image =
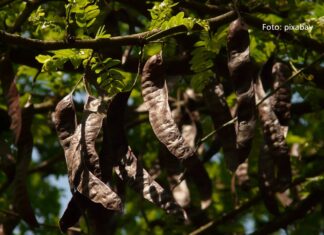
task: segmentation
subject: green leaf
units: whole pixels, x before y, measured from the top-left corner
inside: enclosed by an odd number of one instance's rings
[[[39,62],[43,64],[49,61],[52,57],[53,56],[47,55],[41,55],[41,54],[35,57],[35,59]]]

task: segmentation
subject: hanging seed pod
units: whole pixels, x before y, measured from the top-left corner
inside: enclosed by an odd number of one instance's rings
[[[17,155],[17,160],[15,172],[15,176],[13,182],[13,200],[14,210],[17,211],[22,218],[24,220],[33,228],[38,227],[38,223],[35,216],[33,209],[31,205],[28,193],[27,184],[27,179],[28,167],[31,160],[31,157],[33,145],[33,137],[31,131],[31,126],[34,112],[32,103],[27,103],[25,107],[22,112],[22,125],[21,123],[22,128],[17,143],[18,152]]]
[[[79,125],[72,136],[67,136],[75,127],[75,121],[76,119],[73,101],[70,94],[59,102],[54,113],[54,121],[60,140],[60,142],[64,149],[68,171],[69,181],[72,192],[78,191],[93,202],[100,204],[107,209],[116,210],[121,210],[121,201],[117,194],[110,189],[107,185],[89,171],[86,166],[81,157],[82,152],[81,135],[82,137],[81,130],[83,128]]]
[[[193,167],[187,167],[187,174],[195,184],[200,195],[201,199],[201,209],[205,209],[211,204],[212,200],[212,183],[206,170],[202,162],[196,155],[195,157],[183,160],[186,167],[190,165]],[[191,113],[188,108],[186,114],[188,117],[189,121],[182,120],[182,130],[181,134],[185,141],[185,143],[193,149],[195,148],[195,144],[197,140],[198,133],[197,120],[200,119],[194,116],[198,114],[193,111]],[[182,118],[185,119],[185,117]]]
[[[255,103],[253,82],[252,69],[249,52],[249,43],[250,43],[247,25],[239,18],[230,24],[227,40],[228,58],[228,63],[229,73],[234,85],[237,96],[237,116],[238,120],[237,133],[237,144],[238,154],[240,158],[239,163],[243,163],[250,153],[255,126]]]
[[[278,63],[273,64],[272,71],[272,75],[274,79],[273,88],[274,89],[280,88],[279,89],[273,96],[271,100],[272,102],[271,101],[272,108],[276,115],[282,128],[282,134],[286,137],[288,129],[288,124],[291,117],[290,111],[291,107],[291,89],[289,85],[289,84],[284,85],[287,79],[291,76],[291,72],[288,66],[282,63]]]
[[[134,190],[142,195],[142,197],[158,206],[163,209],[168,213],[172,214],[177,215],[187,220],[186,214],[182,208],[175,202],[169,193],[165,190],[155,181],[151,177],[148,173],[137,160],[133,153],[131,149],[129,148],[127,153],[121,160],[118,166],[114,168],[115,172],[121,179],[129,184]]]
[[[165,146],[161,144],[160,150],[158,155],[160,163],[162,168],[166,170],[168,182],[169,182],[170,189],[172,189],[172,193],[175,200],[182,208],[185,208],[189,206],[191,200],[190,198],[190,194],[189,189],[187,185],[187,182],[184,178],[184,180],[180,182],[180,179],[183,172],[183,168],[181,166],[180,161],[176,158],[167,150]]]
[[[19,136],[20,135],[22,122],[21,117],[21,109],[19,105],[19,94],[16,86],[16,82],[14,80],[15,75],[12,66],[11,62],[6,58],[2,58],[0,61],[0,68],[1,74],[0,78],[3,91],[4,95],[6,99],[8,110],[8,115],[9,115],[11,119],[11,123],[10,128],[13,132],[15,140],[16,145],[17,144]]]
[[[271,104],[269,99],[265,99],[258,107],[260,119],[264,134],[265,139],[265,143],[269,146],[270,155],[274,157],[275,165],[277,170],[276,179],[276,183],[275,188],[279,191],[284,191],[291,181],[291,168],[290,163],[289,150],[284,137],[281,130],[280,124],[277,117],[271,108]],[[255,85],[256,91],[256,99],[258,103],[265,95],[262,84],[259,77]]]
[[[87,100],[85,105],[83,114],[81,130],[82,134],[81,141],[83,158],[85,161],[87,168],[97,177],[101,180],[101,169],[98,155],[95,148],[95,142],[97,138],[102,127],[103,119],[106,117],[107,107],[104,102],[100,99],[96,99],[95,97],[89,96]]]
[[[275,164],[274,159],[271,155],[269,151],[269,147],[265,144],[262,149],[259,156],[258,165],[258,179],[259,187],[262,197],[263,200],[266,207],[269,212],[275,215],[279,215],[279,211],[278,204],[275,197],[275,192],[274,190],[276,182],[275,175]]]
[[[67,206],[59,222],[60,229],[62,232],[66,232],[69,227],[71,227],[78,222],[80,218],[84,212],[91,202],[91,201],[78,192],[77,192],[75,193],[74,193]]]
[[[113,99],[108,108],[106,122],[104,122],[103,139],[103,155],[106,160],[108,165],[115,166],[119,163],[120,159],[126,155],[128,151],[128,143],[124,126],[125,114],[125,110],[127,106],[127,102],[131,92],[121,92],[116,95]],[[107,165],[106,163],[102,165]]]
[[[106,159],[111,158],[110,162],[114,165],[114,170],[118,177],[119,177],[144,198],[170,213],[178,215],[179,213],[182,218],[187,219],[185,213],[179,205],[175,203],[170,194],[166,191],[156,182],[152,178],[133,154],[128,144],[124,127],[124,121],[125,109],[127,106],[127,102],[130,92],[122,92],[117,94],[111,103],[108,109],[106,123],[104,123],[104,133],[103,152]]]
[[[159,55],[155,55],[148,59],[144,66],[142,74],[142,93],[144,101],[148,109],[149,113],[149,117],[150,123],[154,132],[157,137],[167,148],[173,155],[180,159],[184,159],[189,158],[194,156],[194,152],[192,148],[186,144],[175,122],[172,117],[170,108],[168,102],[168,91],[166,82],[164,79],[164,70],[162,62],[162,57]]]
[[[214,78],[210,82],[205,88],[203,94],[205,102],[212,119],[215,130],[221,127],[225,123],[226,123],[232,119],[232,115],[231,114],[225,98],[222,84],[217,80],[219,79]],[[217,135],[222,137],[218,139],[222,143],[226,166],[234,173],[240,162],[236,148],[236,134],[234,125],[229,125],[220,129],[219,129]]]
[[[71,139],[75,131],[77,126],[76,113],[73,101],[72,94],[69,94],[63,98],[57,105],[54,113],[53,120],[59,139],[60,143],[65,151],[69,151],[68,150],[70,146]]]

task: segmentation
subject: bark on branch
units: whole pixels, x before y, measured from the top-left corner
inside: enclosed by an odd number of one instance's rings
[[[140,46],[159,39],[177,34],[186,33],[189,31],[185,26],[181,25],[180,26],[176,26],[166,30],[153,30],[140,33],[123,36],[118,36],[109,38],[89,39],[83,40],[77,39],[73,42],[63,41],[65,40],[57,41],[45,41],[37,39],[24,38],[19,35],[11,34],[2,30],[0,33],[0,41],[9,45],[15,45],[24,47],[28,47],[36,49],[45,50],[54,50],[72,48],[84,48],[97,49],[105,47],[118,46],[132,45],[136,45]],[[236,14],[234,11],[230,11],[224,14],[207,20],[211,28],[217,27],[230,22],[236,18]],[[202,27],[196,24],[192,30],[202,30]]]
[[[309,195],[306,199],[302,200],[299,204],[292,209],[288,211],[282,215],[276,218],[268,223],[260,229],[251,234],[252,235],[258,235],[269,234],[276,231],[281,228],[283,228],[297,220],[302,218],[316,205],[322,200],[324,192],[313,192],[313,193]]]

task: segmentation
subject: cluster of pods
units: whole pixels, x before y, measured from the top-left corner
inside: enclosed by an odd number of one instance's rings
[[[60,221],[61,230],[65,231],[76,223],[84,211],[94,206],[99,206],[110,210],[121,211],[123,201],[117,190],[111,188],[110,183],[113,171],[124,182],[145,198],[167,212],[188,221],[185,208],[191,202],[185,178],[190,177],[195,184],[200,196],[202,210],[210,205],[212,196],[212,183],[202,161],[197,156],[194,135],[189,132],[197,132],[195,125],[185,125],[182,116],[170,108],[162,56],[158,53],[147,60],[142,70],[141,77],[142,96],[149,115],[149,121],[155,135],[164,148],[159,156],[160,162],[167,170],[172,192],[159,185],[137,159],[128,143],[124,126],[125,111],[131,91],[119,93],[109,101],[89,95],[85,103],[81,120],[77,121],[76,112],[71,94],[67,95],[57,104],[53,118],[60,142],[64,150],[72,197]],[[203,99],[212,119],[214,128],[218,130],[215,137],[222,136],[218,139],[223,149],[225,162],[229,170],[238,177],[242,168],[247,164],[247,159],[250,153],[258,116],[262,127],[264,138],[264,145],[259,158],[259,184],[267,207],[271,213],[278,213],[275,197],[275,193],[285,191],[291,182],[291,173],[288,147],[285,140],[290,113],[290,88],[285,83],[290,74],[288,66],[280,62],[272,64],[273,89],[279,90],[271,97],[266,99],[261,77],[255,78],[249,50],[249,33],[246,25],[240,18],[230,24],[227,41],[229,74],[238,100],[234,115],[228,106],[221,82],[215,77],[208,82],[203,92]],[[96,141],[100,132],[102,132],[102,145],[99,153],[97,152]],[[237,116],[236,124],[222,126]],[[195,117],[189,113],[189,123],[195,123]]]

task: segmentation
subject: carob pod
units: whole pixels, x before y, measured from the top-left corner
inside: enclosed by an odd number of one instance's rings
[[[161,168],[166,170],[167,178],[170,188],[172,191],[173,196],[176,202],[183,208],[187,208],[189,205],[191,200],[190,196],[190,192],[187,183],[186,179],[185,179],[180,182],[180,178],[183,172],[183,170],[181,166],[180,161],[173,156],[166,148],[165,146],[161,144],[158,156]]]
[[[149,117],[150,123],[154,132],[157,137],[167,148],[173,155],[180,159],[186,159],[195,156],[194,151],[191,147],[186,144],[171,114],[171,111],[168,102],[168,91],[166,82],[164,78],[164,69],[161,55],[154,55],[147,60],[142,71],[142,95],[149,112]]]
[[[17,146],[18,150],[17,155],[17,160],[15,172],[15,176],[13,182],[13,198],[14,210],[17,211],[24,221],[25,220],[32,228],[40,226],[39,225],[36,219],[35,214],[31,205],[28,193],[27,182],[28,167],[30,163],[31,159],[33,144],[33,137],[31,131],[31,127],[34,114],[34,109],[31,103],[27,102],[25,106],[22,111],[22,115],[21,120],[22,120],[21,127],[22,127],[17,142]]]
[[[291,89],[289,84],[285,84],[286,80],[291,76],[291,71],[288,66],[280,62],[278,62],[273,65],[272,70],[272,74],[274,82],[273,83],[273,90],[279,88],[277,92],[272,96],[271,102],[272,108],[276,115],[278,119],[281,126],[283,135],[286,137],[288,131],[288,127],[289,121],[291,117],[290,111],[291,107]]]
[[[193,181],[201,198],[201,209],[205,209],[211,204],[212,200],[212,183],[210,178],[204,166],[202,161],[196,156],[194,158],[190,158],[185,160],[185,166],[187,161],[191,161],[194,167],[187,167],[187,173],[188,177]],[[199,120],[199,116],[198,112],[194,111],[190,111],[188,106],[186,109],[185,115],[183,115],[183,119],[181,124],[181,134],[184,139],[186,144],[190,146],[193,150],[198,139],[199,131],[199,124],[197,120]],[[188,116],[187,118],[184,116]],[[181,185],[182,181],[180,184]]]
[[[160,144],[160,148],[158,156],[159,161],[162,168],[166,170],[167,178],[173,196],[176,202],[183,208],[188,208],[191,200],[190,193],[186,179],[180,180],[184,170],[179,160],[173,156],[167,148],[162,144]],[[172,110],[172,115],[176,123],[181,126],[182,117],[183,117],[181,110],[179,108]],[[187,136],[189,139],[193,135],[196,133],[189,132]],[[187,140],[187,142],[191,142],[191,140]],[[195,129],[194,127],[189,129]],[[186,139],[185,137],[184,135],[184,139]]]
[[[95,142],[99,134],[102,127],[103,121],[106,115],[107,110],[107,106],[103,100],[90,96],[88,98],[85,104],[83,113],[81,130],[82,134],[81,138],[81,142],[83,158],[85,162],[88,169],[97,177],[101,180],[101,170],[99,158],[95,148]]]
[[[151,177],[148,173],[142,166],[135,156],[129,147],[127,154],[121,158],[119,165],[115,167],[114,166],[114,170],[119,177],[133,188],[137,192],[141,193],[142,197],[158,206],[166,211],[167,213],[176,215],[182,217],[187,220],[186,214],[178,204],[174,200],[170,194],[164,189],[155,181]]]
[[[85,162],[82,162],[81,155],[83,153],[86,159],[87,151],[82,151],[82,146],[87,145],[81,143],[81,125],[77,126],[76,115],[72,94],[69,94],[58,103],[56,107],[53,119],[58,135],[60,143],[64,150],[67,166],[70,186],[73,196],[64,214],[65,216],[61,218],[60,223],[62,231],[66,230],[70,226],[72,222],[77,220],[85,209],[79,206],[79,210],[75,210],[74,206],[78,204],[79,193],[83,195],[94,203],[99,203],[105,208],[113,210],[121,210],[121,201],[117,194],[110,189],[107,185],[89,171],[85,165]],[[89,146],[94,146],[94,143],[88,140],[84,140]],[[91,203],[89,200],[89,206]]]
[[[275,164],[274,159],[269,150],[269,146],[266,144],[264,144],[260,153],[258,161],[258,182],[261,195],[263,200],[266,207],[269,212],[275,215],[279,215],[279,209],[277,201],[275,197],[275,193],[274,187],[276,182],[275,181]]]
[[[269,153],[274,159],[276,169],[276,173],[275,177],[276,179],[275,183],[274,190],[279,191],[284,191],[291,182],[291,169],[289,151],[288,147],[285,141],[285,138],[281,130],[281,127],[277,117],[271,107],[271,103],[269,99],[266,99],[262,102],[258,106],[259,115],[264,135],[266,145],[269,147]],[[264,98],[265,94],[261,81],[259,77],[255,85],[256,97],[256,101],[258,102]]]
[[[62,216],[59,221],[60,230],[65,233],[67,230],[78,222],[80,218],[84,213],[87,208],[88,207],[92,204],[90,200],[78,192],[75,192],[69,202]]]
[[[68,152],[71,144],[71,139],[72,139],[77,126],[76,112],[73,101],[72,94],[66,96],[57,104],[53,118],[53,120],[58,136],[59,141],[64,150],[64,153]],[[75,192],[69,202],[59,222],[60,228],[62,232],[66,232],[68,228],[72,226],[77,222],[84,212],[85,208],[81,209],[81,208],[77,206],[76,195],[79,192]],[[70,173],[72,170],[70,164],[67,164],[69,180],[70,187],[73,194],[72,186],[71,188],[72,183],[70,177]],[[66,153],[64,157],[67,157]],[[66,158],[66,164],[68,161]],[[78,207],[78,209],[75,208]]]
[[[239,163],[243,163],[250,153],[256,122],[254,88],[253,83],[252,64],[250,59],[249,46],[250,40],[247,25],[240,18],[230,24],[227,40],[228,62],[229,73],[234,85],[237,97],[237,116],[238,120],[237,133],[237,148],[239,156]]]
[[[11,123],[10,128],[13,132],[15,143],[18,149],[15,170],[10,173],[14,173],[13,180],[13,199],[14,209],[21,217],[24,220],[33,228],[38,227],[38,223],[31,205],[28,193],[27,185],[27,172],[31,157],[33,145],[33,137],[31,131],[31,127],[33,116],[33,106],[28,102],[23,110],[19,107],[19,95],[14,78],[15,76],[13,68],[11,63],[7,56],[3,56],[0,61],[1,80],[1,84],[8,108],[8,114],[11,119]]]
[[[8,110],[8,114],[11,119],[11,123],[10,128],[13,132],[16,145],[21,131],[22,122],[21,117],[22,119],[22,113],[21,109],[19,105],[19,94],[17,89],[15,79],[14,81],[15,76],[13,68],[11,63],[9,59],[5,56],[4,57],[0,59],[0,68],[1,74],[0,78],[3,91],[7,104]]]
[[[144,101],[149,113],[149,121],[156,136],[162,144],[164,144],[169,151],[177,158],[183,161],[183,163],[188,169],[188,173],[190,170],[190,175],[198,186],[204,185],[204,188],[200,187],[200,191],[202,202],[202,207],[206,207],[210,204],[212,191],[211,181],[206,170],[201,162],[195,154],[194,149],[190,147],[183,137],[173,118],[168,101],[168,91],[166,82],[164,78],[164,68],[161,55],[157,54],[149,58],[145,64],[142,73],[142,94]]]
[[[232,119],[232,116],[225,97],[223,87],[221,83],[214,77],[206,86],[203,93],[204,100],[212,119],[215,130],[219,128],[225,123],[226,123]],[[233,172],[235,171],[240,163],[238,153],[236,147],[236,133],[234,123],[233,125],[229,125],[218,130],[217,135],[221,137],[219,139],[222,145],[223,149],[226,166]]]
[[[116,95],[112,101],[108,109],[107,118],[104,131],[104,144],[110,148],[106,150],[107,158],[112,157],[112,162],[114,166],[114,170],[118,177],[119,177],[144,198],[149,201],[162,208],[168,213],[178,215],[186,220],[187,216],[181,207],[173,200],[172,196],[155,181],[152,178],[137,159],[128,145],[126,134],[124,128],[124,120],[125,110],[130,92],[121,92]]]

